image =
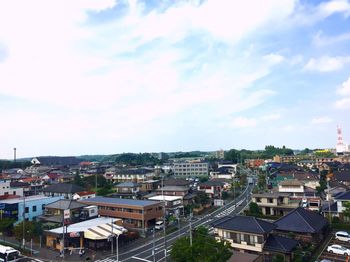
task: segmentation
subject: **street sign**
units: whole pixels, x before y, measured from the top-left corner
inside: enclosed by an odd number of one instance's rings
[[[64,211],[64,219],[69,219],[70,217],[70,211],[71,210],[67,209],[65,210]]]

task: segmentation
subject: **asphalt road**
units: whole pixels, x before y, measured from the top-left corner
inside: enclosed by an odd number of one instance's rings
[[[242,194],[234,200],[222,207],[216,210],[211,213],[204,216],[198,218],[192,222],[192,228],[203,226],[210,227],[209,224],[213,221],[221,217],[232,214],[238,214],[249,204],[251,196],[251,192],[253,188],[253,185],[248,185]],[[160,261],[165,261],[165,254],[164,237],[161,237],[154,240],[155,251],[153,256],[153,242],[146,244],[123,253],[119,255],[119,262],[138,262],[143,261],[147,262]],[[169,255],[171,250],[171,246],[178,238],[189,234],[189,225],[188,225],[166,236],[166,242],[167,258]],[[97,260],[97,262],[113,262],[117,261],[117,256],[112,256],[101,260]]]

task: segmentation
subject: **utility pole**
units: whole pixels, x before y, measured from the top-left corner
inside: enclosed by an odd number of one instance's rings
[[[65,252],[65,231],[64,227],[65,227],[64,217],[64,213],[63,211],[62,218],[62,226],[63,230],[62,235],[62,256],[64,260]]]
[[[192,211],[191,209],[190,218],[190,222],[189,226],[190,230],[190,245],[192,248]]]
[[[152,248],[153,262],[156,262],[155,257],[155,226],[153,229],[153,238],[152,242],[153,242]]]
[[[25,251],[25,213],[26,209],[25,204],[25,199],[24,190],[23,193],[23,216],[22,231],[22,242],[23,248]]]
[[[165,205],[164,188],[164,174],[162,177],[162,189],[163,205],[163,224],[164,240],[164,248],[165,258],[165,262],[167,261],[167,250],[166,233],[166,217],[165,219],[166,212],[165,207],[166,209]]]
[[[111,240],[110,238],[111,244],[111,253],[113,256],[113,218],[111,218],[111,224],[112,228],[111,233],[112,231],[111,236]]]
[[[119,236],[121,235],[117,234],[116,237],[116,246],[117,258],[117,262],[119,262]]]

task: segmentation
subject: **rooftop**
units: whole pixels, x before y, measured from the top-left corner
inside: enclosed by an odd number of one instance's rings
[[[249,216],[227,216],[222,218],[221,218],[213,222],[211,225],[216,228],[225,229],[233,231],[252,233],[261,234],[268,233],[275,229],[276,227],[274,224],[257,218]]]
[[[142,207],[151,205],[155,204],[159,204],[158,203],[157,201],[141,200],[123,199],[118,198],[114,198],[98,196],[96,197],[78,201],[82,203],[92,203],[97,205],[100,204],[106,204],[119,205],[134,206],[138,207],[142,206]]]
[[[288,185],[297,186],[301,186],[304,184],[298,180],[294,179],[289,180],[289,179],[286,180],[284,180],[279,183],[280,185],[285,186],[290,186]]]
[[[150,200],[159,201],[166,200],[164,201],[169,201],[182,200],[182,197],[180,196],[169,196],[163,195],[165,196],[159,195],[151,197],[147,198]]]
[[[62,199],[60,200],[59,200],[50,204],[48,204],[44,207],[49,208],[63,210],[70,209],[74,209],[81,208],[87,206],[87,205],[80,203],[74,200]]]
[[[340,193],[335,196],[335,199],[338,200],[350,200],[350,191],[345,191],[347,192]]]
[[[13,204],[22,202],[26,201],[24,202],[36,201],[46,199],[52,198],[42,195],[35,195],[33,196],[28,196],[24,198],[22,197],[13,199],[9,199],[1,200],[0,203]]]
[[[267,239],[265,244],[264,246],[264,250],[272,251],[276,252],[287,253],[291,252],[298,244],[299,242],[293,239],[280,236],[270,235]]]
[[[281,218],[275,221],[274,224],[278,227],[275,229],[279,230],[303,233],[317,233],[321,231],[324,227],[328,225],[328,221],[321,215],[313,211],[307,210],[301,207],[298,207]]]
[[[53,184],[43,189],[43,192],[63,193],[75,193],[84,191],[84,188],[80,187],[80,186],[73,184],[61,183],[57,183],[59,184]]]

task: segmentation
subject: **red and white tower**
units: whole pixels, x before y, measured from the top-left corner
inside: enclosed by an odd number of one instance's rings
[[[347,151],[347,146],[344,144],[343,139],[342,131],[341,127],[337,126],[337,141],[336,150],[337,154],[342,154]]]

